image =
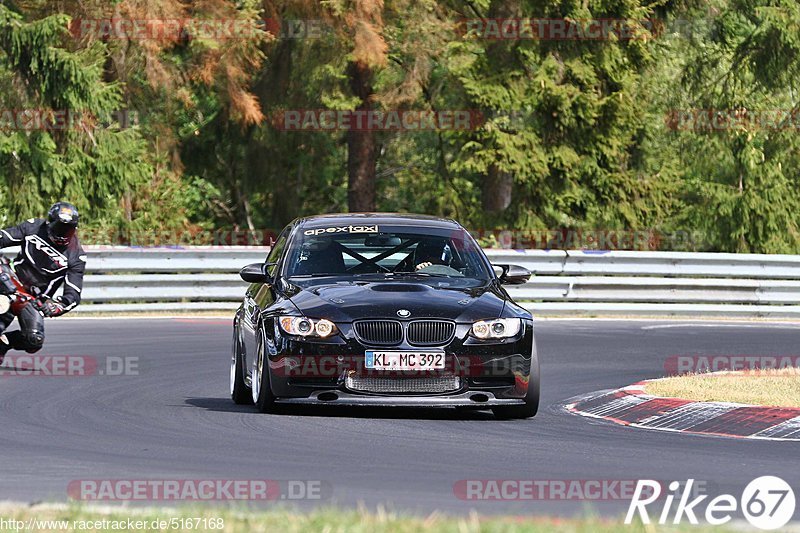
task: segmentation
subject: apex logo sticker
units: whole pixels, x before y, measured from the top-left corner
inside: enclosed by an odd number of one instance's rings
[[[360,226],[348,225],[350,226],[334,227],[312,229],[304,231],[304,235],[309,236],[315,236],[324,234],[341,233],[378,233],[380,228],[376,225],[368,226]]]

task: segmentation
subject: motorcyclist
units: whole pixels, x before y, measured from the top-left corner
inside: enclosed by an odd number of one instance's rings
[[[29,293],[42,298],[43,304],[39,307],[29,302],[17,314],[20,329],[2,335],[14,319],[14,314],[10,310],[0,316],[0,363],[7,352],[12,349],[35,353],[42,348],[44,341],[44,317],[57,317],[75,308],[80,303],[86,257],[76,234],[80,214],[75,206],[66,202],[57,202],[49,210],[46,219],[30,219],[16,226],[0,230],[0,249],[12,246],[20,246],[21,250],[13,262],[13,267],[19,279]],[[63,284],[64,288],[61,297],[54,294]]]

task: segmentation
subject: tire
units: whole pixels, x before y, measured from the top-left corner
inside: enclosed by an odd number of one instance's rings
[[[269,376],[269,366],[266,362],[265,347],[265,340],[263,331],[259,328],[257,335],[257,344],[256,353],[254,357],[251,382],[252,396],[252,400],[259,412],[264,413],[269,413],[273,411],[275,407],[275,397],[272,393]]]
[[[253,405],[253,396],[251,387],[247,385],[245,378],[245,364],[244,359],[241,353],[241,345],[238,327],[234,326],[230,375],[230,391],[232,400],[239,405]]]
[[[540,400],[540,372],[538,358],[535,354],[531,362],[531,371],[528,385],[528,389],[524,398],[525,404],[521,405],[495,407],[491,410],[497,419],[522,419],[534,417],[537,414]]]

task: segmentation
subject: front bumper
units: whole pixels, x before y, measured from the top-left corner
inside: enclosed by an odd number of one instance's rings
[[[351,392],[338,390],[334,391],[327,390],[325,391],[314,391],[308,397],[292,398],[279,398],[275,403],[298,405],[314,405],[329,404],[347,406],[415,407],[471,407],[476,409],[502,406],[524,405],[524,401],[520,399],[503,399],[495,397],[494,392],[470,391],[450,395],[432,396],[419,395],[409,396],[356,394]]]
[[[538,367],[532,322],[527,321],[519,337],[502,342],[488,343],[477,341],[468,335],[469,325],[458,325],[455,337],[448,345],[436,348],[423,348],[405,345],[389,347],[366,346],[357,340],[346,325],[339,325],[341,335],[326,341],[302,339],[283,336],[277,330],[267,341],[271,390],[280,403],[403,406],[433,406],[486,407],[523,404],[530,379],[538,379]],[[417,391],[413,392],[370,392],[348,388],[346,378],[349,372],[363,372],[365,350],[392,350],[421,351],[443,350],[448,361],[446,373],[460,377],[458,388],[444,392]],[[370,376],[378,376],[381,372],[372,370]]]

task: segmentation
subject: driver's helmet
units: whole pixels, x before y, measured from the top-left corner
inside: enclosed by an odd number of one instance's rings
[[[450,249],[445,240],[436,238],[437,239],[424,239],[419,242],[414,252],[414,263],[419,264],[429,262],[434,264],[443,265],[449,264],[452,256]]]
[[[337,245],[335,246],[332,239],[328,238],[312,239],[302,244],[301,251],[293,275],[334,274],[343,273],[345,270],[345,265],[342,253]]]
[[[72,204],[65,202],[57,202],[49,209],[47,217],[47,230],[49,239],[55,244],[61,246],[67,246],[75,235],[79,222],[79,214],[77,208]]]

